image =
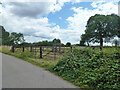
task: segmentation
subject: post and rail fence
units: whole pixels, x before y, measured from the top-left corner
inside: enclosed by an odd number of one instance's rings
[[[51,58],[55,60],[58,59],[57,57],[59,53],[59,55],[60,55],[66,51],[66,50],[70,49],[72,53],[72,47],[68,47],[56,46],[12,46],[11,50],[13,54],[14,53],[16,52],[16,49],[22,50],[20,51],[24,53],[25,51],[26,53],[26,50],[34,54],[36,58],[37,56],[41,59],[43,59],[43,58],[48,56],[48,58],[49,58],[53,57]]]

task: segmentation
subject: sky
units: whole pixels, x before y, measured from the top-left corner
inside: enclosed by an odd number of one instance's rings
[[[81,35],[84,34],[86,24],[87,24],[88,19],[96,14],[102,14],[106,15],[114,13],[114,14],[118,14],[118,1],[120,0],[34,0],[34,3],[33,0],[2,0],[2,5],[0,5],[0,25],[3,25],[5,29],[9,32],[18,32],[23,33],[24,37],[27,42],[36,42],[40,41],[47,40],[49,41],[55,39],[53,38],[61,39],[62,43],[66,44],[64,43],[70,42],[73,44],[79,44]]]

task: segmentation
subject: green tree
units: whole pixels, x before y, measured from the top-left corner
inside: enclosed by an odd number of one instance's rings
[[[117,35],[120,39],[120,17],[116,18],[118,19],[118,28]]]
[[[103,42],[105,38],[110,38],[115,36],[116,34],[117,36],[118,30],[119,25],[118,20],[120,17],[114,14],[108,15],[104,16],[106,15],[101,15],[97,14],[94,16],[90,17],[87,23],[87,24],[85,32],[85,36],[82,37],[86,39],[84,40],[87,41],[91,42],[91,40],[94,44],[96,42],[100,43],[100,46],[103,46]],[[83,38],[82,40],[84,41]]]
[[[9,45],[9,32],[6,31],[3,26],[0,26],[0,45]]]
[[[70,41],[69,43],[68,41],[66,44],[67,47],[70,47],[71,45]]]
[[[53,41],[53,45],[60,45],[61,44],[61,40],[59,39],[55,39],[57,38],[53,39],[52,43]]]
[[[61,43],[61,40],[59,39],[55,39],[57,38],[53,39],[53,42],[56,43]]]
[[[85,46],[86,41],[88,46],[89,46],[89,41],[90,43],[87,32],[86,34],[83,34],[81,35],[80,46]]]
[[[10,41],[11,45],[17,45],[23,43],[25,41],[24,38],[23,34],[21,33],[12,32],[10,36]]]

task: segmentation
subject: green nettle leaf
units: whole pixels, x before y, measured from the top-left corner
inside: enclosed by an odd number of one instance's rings
[[[59,75],[81,87],[88,88],[92,88],[94,90],[110,89],[111,90],[116,89],[116,90],[120,88],[120,67],[120,52],[119,52],[115,50],[113,52],[113,49],[108,52],[102,52],[97,50],[97,51],[86,48],[82,49],[78,49],[74,48],[72,54],[70,52],[72,51],[70,51],[64,55],[55,67],[53,67],[53,71],[54,69],[58,74]],[[117,59],[116,57],[117,55]],[[75,55],[72,55],[73,54]]]

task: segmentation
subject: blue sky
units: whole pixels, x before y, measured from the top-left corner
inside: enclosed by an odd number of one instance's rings
[[[88,8],[89,9],[93,9],[93,7],[91,5],[92,2],[85,2],[75,3],[73,4],[69,2],[70,3],[65,3],[65,4],[62,8],[62,10],[54,13],[51,12],[50,15],[49,13],[47,17],[49,18],[49,22],[51,23],[55,23],[61,27],[62,29],[66,29],[68,25],[68,21],[67,23],[66,19],[74,14],[74,11],[70,8],[74,7],[78,8],[79,7]]]
[[[45,40],[54,40],[52,39],[57,38],[61,39],[62,43],[65,43],[70,42],[73,44],[78,44],[80,40],[80,36],[84,33],[86,24],[88,20],[90,17],[95,15],[96,14],[103,14],[105,15],[113,13],[118,14],[118,7],[117,2],[102,0],[94,0],[91,2],[85,2],[81,2],[81,0],[42,0],[35,0],[38,2],[35,2],[28,0],[28,2],[27,2],[24,0],[19,1],[19,2],[16,0],[11,0],[15,2],[10,2],[10,0],[5,0],[1,3],[3,3],[3,6],[0,6],[0,10],[2,11],[2,14],[0,14],[0,18],[2,19],[2,22],[0,22],[5,28],[7,31],[12,32],[19,32],[23,33],[26,41],[29,42],[35,42]]]

